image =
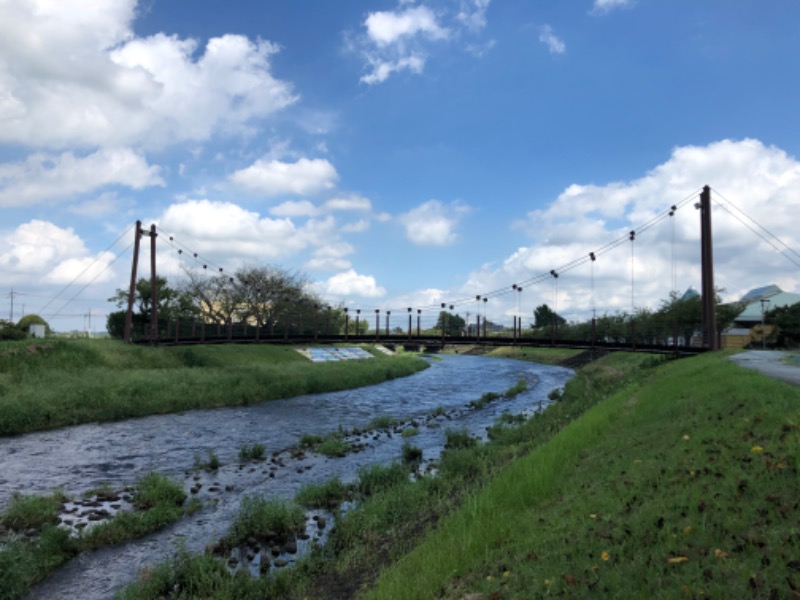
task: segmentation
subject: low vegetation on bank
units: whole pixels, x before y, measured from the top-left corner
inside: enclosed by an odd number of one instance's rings
[[[0,517],[0,600],[14,600],[24,597],[33,585],[61,565],[81,552],[120,543],[143,536],[179,519],[187,512],[198,508],[195,502],[186,503],[186,495],[181,486],[160,475],[152,473],[145,476],[134,485],[131,491],[133,510],[119,512],[112,518],[77,533],[59,523],[59,515],[67,499],[60,491],[47,496],[15,496]]]
[[[373,583],[380,569],[392,563],[414,548],[429,529],[460,506],[505,468],[509,462],[543,443],[627,378],[641,375],[640,365],[648,357],[619,355],[610,358],[600,367],[591,366],[568,384],[564,399],[529,420],[522,415],[505,415],[490,430],[491,444],[481,443],[463,430],[447,430],[444,454],[437,465],[437,476],[416,478],[418,457],[409,456],[415,447],[405,444],[396,464],[376,465],[361,470],[357,481],[347,485],[335,479],[301,490],[295,501],[307,507],[321,507],[335,511],[335,525],[326,544],[318,548],[292,569],[267,577],[229,576],[202,583],[195,576],[202,567],[219,573],[225,563],[224,557],[194,556],[180,553],[153,571],[142,574],[141,581],[125,591],[121,597],[132,599],[156,598],[166,590],[180,589],[202,597],[238,598],[261,597],[301,598],[351,598],[360,589]],[[522,390],[518,383],[504,393],[512,395]],[[391,420],[384,417],[374,422],[380,425]],[[347,511],[338,507],[347,500]]]
[[[224,575],[224,564],[216,557],[180,554],[158,569],[166,590],[186,585],[196,596],[226,598],[464,598],[571,597],[718,597],[789,598],[800,589],[800,534],[797,529],[800,491],[800,390],[731,364],[721,352],[672,362],[639,354],[612,354],[583,368],[549,409],[531,418],[505,414],[489,431],[490,442],[480,443],[458,431],[448,432],[449,443],[434,476],[413,481],[403,462],[361,470],[359,480],[348,486],[335,479],[298,494],[298,503],[330,508],[347,499],[349,510],[339,512],[328,542],[292,568],[270,577],[224,576],[201,580],[202,568]],[[150,573],[122,594],[126,598],[156,598]]]
[[[203,408],[243,405],[281,398],[360,387],[411,374],[428,367],[426,362],[411,354],[388,356],[378,353],[370,360],[329,363],[311,363],[290,347],[267,345],[243,345],[168,347],[135,346],[112,340],[55,340],[42,342],[0,342],[0,435],[11,435],[90,422],[109,421]]]
[[[374,598],[447,598],[575,597],[791,598],[800,590],[799,480],[800,390],[730,363],[724,353],[714,353],[645,370],[637,380],[598,404],[547,443],[518,460],[445,521],[423,543],[382,574],[377,586],[365,595]],[[589,381],[576,378],[575,383],[591,391]]]

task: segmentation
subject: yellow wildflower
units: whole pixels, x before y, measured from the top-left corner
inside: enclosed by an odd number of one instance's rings
[[[610,558],[610,556],[608,552],[606,551],[602,551],[601,556],[601,560],[604,561],[608,561]]]
[[[756,445],[751,448],[751,452],[755,454],[759,454],[763,452],[764,451],[763,447],[759,446],[760,445]]]

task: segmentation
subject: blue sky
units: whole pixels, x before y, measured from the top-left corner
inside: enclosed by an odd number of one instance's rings
[[[97,0],[3,0],[0,13],[0,318],[26,313],[39,312],[60,330],[104,327],[108,296],[128,283],[133,223],[140,218],[218,267],[269,263],[304,272],[325,300],[367,310],[435,306],[501,290],[486,309],[491,320],[510,322],[519,305],[527,321],[534,306],[546,302],[570,319],[655,305],[673,289],[700,288],[698,215],[692,207],[696,192],[706,183],[714,189],[716,281],[726,301],[767,282],[800,293],[795,216],[800,206],[800,80],[798,76],[800,3],[774,0],[543,0],[255,1]],[[560,277],[557,285],[536,279],[636,229],[674,204],[681,204],[675,215],[617,249]],[[158,268],[171,279],[197,267],[159,237]],[[742,224],[745,214],[763,228],[761,238]],[[510,286],[530,281],[518,298]]]

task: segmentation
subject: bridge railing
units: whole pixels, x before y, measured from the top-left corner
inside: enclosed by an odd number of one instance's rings
[[[435,330],[369,330],[359,333],[336,331],[322,322],[282,321],[259,326],[245,322],[204,322],[194,319],[159,321],[157,335],[153,337],[150,324],[134,323],[133,342],[140,343],[174,344],[261,343],[387,343],[396,344],[409,343],[422,344],[428,347],[453,344],[505,345],[624,348],[634,350],[656,349],[682,351],[696,349],[701,345],[697,326],[690,322],[661,322],[649,320],[645,326],[634,319],[608,319],[547,327],[479,332],[465,330],[448,334]]]

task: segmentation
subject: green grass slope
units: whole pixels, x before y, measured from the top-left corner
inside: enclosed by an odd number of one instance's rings
[[[60,340],[37,343],[21,342],[0,344],[0,436],[99,421],[109,421],[202,408],[242,405],[280,398],[360,387],[411,374],[427,367],[427,363],[414,355],[378,356],[371,360],[316,364],[310,362],[290,347],[266,345],[226,345],[179,347],[157,347],[135,346],[112,340]]]
[[[794,598],[800,589],[800,483],[798,479],[800,432],[800,390],[730,363],[722,352],[668,363],[647,371],[647,377],[598,404],[539,449],[509,465],[502,474],[441,524],[421,545],[384,573],[368,596],[378,598],[596,598]]]

